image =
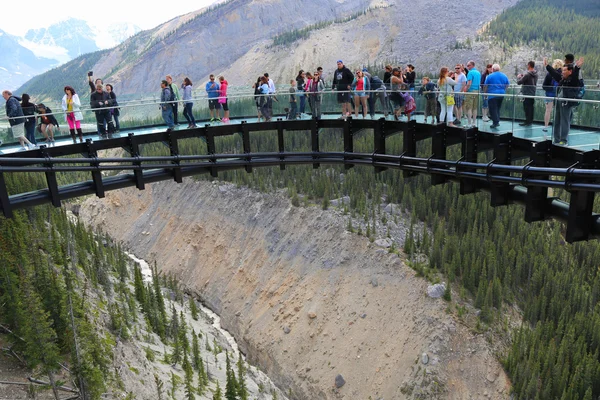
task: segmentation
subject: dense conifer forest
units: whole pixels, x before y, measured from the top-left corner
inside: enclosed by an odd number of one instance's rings
[[[593,0],[585,0],[574,2],[567,2],[556,0],[523,0],[513,7],[506,10],[490,23],[484,35],[506,47],[525,45],[547,50],[554,54],[552,58],[563,58],[564,54],[571,53],[578,57],[582,56],[586,59],[583,70],[587,72],[585,76],[594,79],[599,79],[600,63],[600,2]]]
[[[597,240],[569,245],[563,238],[564,226],[555,220],[528,224],[523,219],[524,208],[516,205],[491,208],[487,192],[460,197],[457,184],[451,183],[439,186],[430,186],[430,177],[420,176],[404,179],[400,171],[392,170],[376,173],[369,167],[356,167],[345,171],[343,166],[323,166],[316,170],[309,166],[289,166],[283,171],[277,168],[257,168],[250,175],[241,169],[220,174],[220,178],[268,192],[285,189],[294,205],[329,207],[329,200],[348,195],[352,201],[344,210],[348,216],[363,218],[371,228],[366,234],[371,240],[387,235],[374,229],[377,220],[384,225],[391,219],[381,209],[388,203],[397,204],[411,213],[413,221],[423,220],[428,228],[422,235],[410,234],[405,245],[404,252],[427,254],[428,263],[412,265],[418,272],[431,279],[440,278],[452,282],[460,291],[453,295],[470,300],[480,310],[478,328],[481,332],[492,328],[511,338],[512,344],[500,358],[512,381],[516,399],[591,399],[600,396],[600,268],[600,246]],[[251,148],[261,151],[277,151],[277,134],[264,132],[251,135]],[[342,131],[320,130],[320,144],[322,151],[342,151]],[[310,151],[310,132],[287,132],[285,148]],[[241,151],[241,137],[222,137],[217,144],[217,153],[233,153]],[[372,152],[372,133],[364,131],[354,137],[356,152]],[[191,139],[179,149],[186,154],[206,153],[204,142]],[[389,153],[401,154],[401,134],[387,138],[386,148]],[[509,317],[503,312],[518,306],[522,320],[517,329],[510,328]],[[147,146],[144,153],[166,155],[163,147]],[[419,149],[421,156],[429,156],[430,150],[426,144]],[[566,199],[569,193],[554,193]],[[458,158],[458,148],[452,156]],[[383,204],[375,200],[384,197]]]
[[[139,265],[135,265],[131,274],[128,258],[119,244],[98,232],[94,232],[68,214],[65,208],[55,209],[48,205],[15,212],[13,219],[0,218],[0,333],[6,357],[11,357],[29,369],[33,378],[46,382],[56,399],[65,397],[57,392],[60,386],[73,382],[72,389],[84,399],[117,398],[136,399],[135,393],[127,391],[121,376],[114,364],[114,352],[117,342],[140,339],[140,323],[158,336],[165,349],[162,355],[146,347],[146,359],[181,366],[183,377],[173,372],[168,382],[155,375],[156,399],[181,399],[178,388],[182,388],[186,399],[193,400],[198,395],[210,396],[212,392],[218,393],[218,383],[209,372],[206,357],[215,357],[225,350],[213,340],[211,344],[202,332],[192,331],[182,311],[178,313],[172,303],[165,300],[163,292],[167,290],[176,303],[189,307],[193,320],[200,318],[195,299],[186,299],[178,280],[160,273],[154,265],[151,283],[144,282]],[[241,356],[237,357],[237,377],[227,355],[227,384],[225,399],[248,399],[248,392],[244,378],[247,368]],[[12,174],[7,180],[9,191],[24,190],[42,186],[40,174]],[[30,388],[31,394],[41,389],[32,384]],[[59,180],[65,182],[64,174]]]

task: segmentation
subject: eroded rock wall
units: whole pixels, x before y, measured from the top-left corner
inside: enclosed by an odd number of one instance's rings
[[[214,311],[221,315],[223,326],[235,336],[249,361],[264,370],[293,399],[336,399],[469,398],[508,398],[508,380],[484,338],[471,332],[444,311],[447,305],[443,300],[426,297],[427,282],[405,265],[402,258],[378,247],[365,238],[345,231],[347,218],[331,210],[295,207],[283,195],[266,195],[228,184],[187,180],[182,184],[164,182],[148,185],[146,190],[126,189],[107,193],[106,199],[89,198],[82,205],[80,214],[84,221],[101,228],[123,242],[138,256],[150,262],[156,261],[161,271],[175,274]],[[345,385],[335,387],[336,375],[342,375]]]

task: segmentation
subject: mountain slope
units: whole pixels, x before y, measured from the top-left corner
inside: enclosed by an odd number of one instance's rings
[[[3,88],[14,88],[33,77],[39,70],[46,70],[57,62],[50,59],[37,57],[33,52],[20,44],[18,38],[8,34],[0,29],[0,53],[2,56],[0,59],[0,82]]]
[[[429,63],[449,57],[448,50],[459,40],[475,35],[482,26],[505,8],[514,4],[517,0],[486,1],[483,8],[479,0],[465,0],[461,6],[473,11],[458,19],[455,7],[448,7],[446,2],[441,0],[426,0],[419,2],[418,8],[433,11],[425,13],[407,12],[406,2],[398,0],[379,1],[339,0],[308,0],[304,2],[232,0],[206,10],[202,10],[176,18],[152,30],[142,32],[113,49],[110,57],[103,57],[93,68],[95,74],[111,82],[119,95],[155,93],[165,75],[171,73],[177,81],[188,75],[194,82],[204,81],[210,73],[226,73],[230,85],[247,85],[255,80],[257,75],[269,71],[277,82],[283,82],[295,76],[299,68],[311,68],[321,65],[325,68],[334,68],[336,60],[342,58],[349,65],[360,65],[376,61],[425,61],[416,68],[429,68]],[[342,23],[334,23],[312,32],[308,38],[292,43],[289,47],[281,46],[272,47],[274,36],[313,24],[344,19],[361,13],[358,17]],[[479,56],[473,52],[463,52],[454,55],[460,59]],[[29,91],[43,93],[46,89],[42,86],[31,86]],[[72,63],[64,68],[77,68]]]

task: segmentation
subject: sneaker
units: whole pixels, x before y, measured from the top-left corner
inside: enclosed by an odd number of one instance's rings
[[[499,124],[493,124],[489,126],[491,127],[489,128],[493,129],[497,129],[499,126]]]
[[[224,123],[229,122],[230,122],[230,119],[228,118],[224,118],[223,117],[222,122],[226,122]]]
[[[565,140],[562,140],[558,142],[558,146],[559,145],[567,146],[568,144],[569,143]]]
[[[521,126],[525,126],[524,127],[530,126],[533,124],[530,122],[523,122],[518,124]]]
[[[489,122],[491,120],[486,116],[485,116],[481,119],[485,122]]]
[[[19,151],[24,151],[28,150],[28,148],[24,146],[23,146],[19,148]]]
[[[211,118],[210,121],[210,122],[214,122],[217,120],[215,118]]]
[[[548,132],[548,129],[547,128],[543,128],[542,131],[544,132]]]

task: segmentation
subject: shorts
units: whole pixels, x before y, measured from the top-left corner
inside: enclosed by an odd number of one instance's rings
[[[346,92],[338,92],[337,97],[338,103],[349,103],[350,101],[350,93]]]
[[[467,110],[475,110],[477,109],[478,101],[478,96],[477,92],[468,92],[468,93],[465,97],[463,105],[463,108]]]
[[[15,125],[11,126],[11,127],[13,138],[16,138],[25,137],[25,124],[23,123],[22,123]]]
[[[228,105],[228,100],[226,99],[225,98],[224,102],[221,102],[219,103],[222,107],[224,111],[228,111],[229,110]]]
[[[455,93],[454,95],[455,101],[455,107],[458,108],[462,107],[465,98],[464,94],[459,94]]]
[[[209,109],[211,110],[218,109],[216,110],[220,109],[220,105],[218,101],[218,99],[214,98],[216,99],[209,99]]]
[[[546,104],[553,103],[554,101],[554,97],[555,97],[554,93],[546,93],[545,95],[546,97],[550,97],[552,98],[548,98],[544,99],[544,103]]]
[[[367,96],[366,92],[362,91],[358,92],[354,92],[354,95],[357,96],[361,97],[362,98]]]
[[[489,108],[488,105],[489,107],[488,100],[488,96],[484,96],[483,101],[482,109],[483,108]]]

